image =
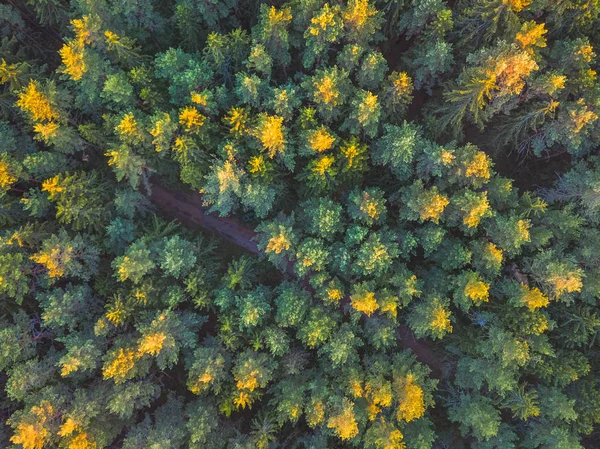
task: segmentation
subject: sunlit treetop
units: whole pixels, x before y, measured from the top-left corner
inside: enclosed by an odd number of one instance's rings
[[[107,379],[112,379],[116,382],[123,382],[134,368],[136,360],[138,356],[135,350],[131,349],[124,349],[122,348],[113,353],[111,358],[104,366],[102,374]]]
[[[0,188],[5,189],[9,188],[13,184],[19,179],[14,175],[14,174],[11,168],[7,162],[3,160],[0,160]]]
[[[243,108],[237,108],[233,107],[235,108],[230,109],[226,116],[225,115],[224,120],[230,127],[230,132],[236,134],[240,135],[247,130],[247,126],[248,116],[246,112]]]
[[[335,410],[332,410],[330,416],[327,421],[327,427],[333,430],[338,437],[342,440],[348,440],[354,438],[358,433],[358,426],[354,411],[354,403],[346,398],[344,398],[343,402],[336,406]]]
[[[352,308],[369,316],[380,308],[375,298],[375,293],[368,290],[368,287],[364,286],[356,290],[356,292],[351,295],[351,304]]]
[[[369,0],[350,0],[342,13],[342,18],[350,40],[362,42],[372,36],[378,29],[381,23],[381,15]]]
[[[307,30],[307,34],[318,37],[323,40],[333,41],[334,40],[339,29],[340,21],[339,15],[340,11],[339,5],[331,7],[327,2],[323,7],[311,20],[311,24]]]
[[[515,12],[519,12],[525,8],[530,4],[532,3],[532,0],[502,0],[502,3],[510,8]]]
[[[71,24],[75,33],[76,38],[77,42],[82,45],[89,44],[98,37],[94,35],[99,31],[98,29],[99,25],[98,24],[99,19],[95,17],[89,15],[85,15],[80,19],[72,19]]]
[[[197,132],[204,124],[206,120],[206,117],[199,113],[196,108],[190,107],[186,107],[180,111],[179,116],[179,123],[184,127],[185,131],[190,132]]]
[[[395,388],[401,393],[398,399],[399,403],[396,416],[396,420],[409,422],[422,416],[425,412],[425,408],[422,389],[415,381],[414,375],[408,374],[406,378],[396,380]]]
[[[291,8],[283,8],[278,10],[272,5],[268,10],[268,22],[270,27],[274,28],[282,24],[286,24],[292,19]]]
[[[445,310],[442,307],[438,306],[432,310],[432,319],[430,325],[434,330],[439,331],[447,331],[452,332],[452,326],[449,319],[450,312]]]
[[[533,311],[539,308],[547,306],[549,302],[549,298],[544,295],[537,287],[531,289],[524,285],[522,285],[522,295],[521,299],[522,303],[526,305],[529,309],[529,310]]]
[[[17,424],[15,433],[11,438],[11,442],[22,445],[26,449],[42,449],[46,444],[51,435],[48,426],[56,413],[55,409],[50,402],[44,400],[39,405],[33,406],[23,420]]]
[[[125,137],[132,137],[136,136],[139,132],[138,124],[133,113],[129,113],[124,116],[119,123],[115,128],[118,134]]]
[[[265,250],[267,253],[272,252],[279,254],[283,251],[289,250],[291,246],[290,242],[282,232],[279,235],[271,238],[268,243]]]
[[[470,279],[465,286],[464,291],[464,295],[470,299],[476,304],[489,301],[489,291],[490,285],[480,280],[474,279]]]
[[[3,52],[0,64],[0,290],[5,308],[0,313],[0,369],[7,400],[0,411],[10,429],[0,433],[0,444],[33,449],[224,447],[363,447],[367,449],[454,447],[574,447],[600,423],[594,345],[597,328],[600,166],[592,155],[600,141],[596,33],[600,16],[594,3],[517,0],[398,2],[306,0],[248,8],[235,0],[174,0],[171,8],[153,0],[73,1],[69,8],[59,2],[28,2],[0,7]],[[241,256],[232,246],[240,244],[251,252]]]
[[[308,137],[308,141],[310,146],[312,150],[318,153],[328,150],[332,148],[336,140],[334,136],[329,133],[327,129],[323,125],[321,127],[311,132]]]
[[[69,75],[71,79],[76,81],[81,79],[83,75],[87,70],[86,64],[84,58],[84,50],[79,41],[73,41],[64,45],[59,52],[65,67],[64,72]]]
[[[261,143],[264,150],[266,150],[270,158],[272,158],[279,153],[284,153],[286,145],[285,129],[282,117],[275,116],[271,116],[267,114],[262,114],[259,118],[258,125],[253,129],[253,134]]]
[[[40,122],[52,122],[60,119],[60,113],[52,103],[45,93],[41,90],[38,82],[32,80],[20,94],[16,105],[30,116],[33,121]]]
[[[523,23],[522,30],[517,33],[515,38],[521,47],[525,49],[532,46],[541,47],[546,47],[546,41],[544,37],[543,37],[547,32],[543,23],[539,24],[533,21]]]

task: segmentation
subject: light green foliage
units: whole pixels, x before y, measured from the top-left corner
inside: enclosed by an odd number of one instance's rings
[[[140,178],[143,173],[144,160],[129,146],[126,143],[112,149],[106,154],[111,158],[108,165],[112,165],[115,173],[115,176],[119,182],[124,179],[129,180],[131,187],[135,189],[139,186]]]
[[[153,398],[159,393],[160,389],[158,386],[150,382],[130,382],[116,387],[108,399],[107,409],[112,413],[122,418],[129,418],[133,415],[134,411],[142,408],[147,407],[151,404]]]
[[[419,244],[423,249],[426,257],[432,254],[444,240],[447,231],[442,227],[433,223],[427,223],[426,225],[419,228],[417,237]]]
[[[356,254],[356,259],[352,267],[353,273],[364,276],[371,275],[380,275],[388,270],[392,262],[399,254],[399,249],[393,233],[384,230],[378,233],[372,233],[363,243]]]
[[[454,329],[451,323],[451,315],[448,306],[449,301],[435,297],[428,297],[414,306],[409,317],[410,326],[418,337],[429,336],[435,339],[441,338]]]
[[[94,296],[92,291],[86,284],[80,285],[67,284],[66,288],[58,287],[46,293],[38,295],[36,299],[38,300],[43,311],[42,316],[44,323],[48,326],[67,327],[71,329],[75,329],[84,324],[89,313],[97,313],[100,307],[98,301]]]
[[[242,191],[241,180],[245,173],[230,160],[226,160],[211,167],[211,172],[207,177],[204,189],[204,200],[207,205],[212,205],[211,209],[218,212],[222,215],[227,215],[235,208],[239,201],[239,197]]]
[[[48,190],[50,200],[56,207],[56,217],[59,222],[72,225],[75,230],[90,228],[98,229],[110,215],[105,212],[105,201],[107,201],[106,186],[101,180],[97,172],[92,171],[85,173],[66,174],[62,177],[57,178],[58,189],[47,190],[42,183],[42,191]]]
[[[350,324],[344,322],[329,339],[329,341],[318,351],[323,354],[327,354],[331,362],[333,368],[341,367],[354,362],[358,359],[357,349],[362,346],[362,342],[360,338],[354,334],[354,332]]]
[[[282,116],[287,120],[291,119],[301,104],[300,94],[298,86],[292,84],[288,84],[281,87],[272,89],[272,98],[271,102],[273,110],[277,115]]]
[[[108,76],[104,84],[101,96],[105,99],[115,104],[115,106],[128,105],[132,103],[133,99],[133,88],[129,82],[128,82],[126,74],[122,72],[120,72]]]
[[[381,106],[377,96],[368,91],[359,90],[352,102],[352,112],[349,118],[342,124],[342,129],[347,129],[353,134],[359,134],[362,130],[368,136],[372,138],[377,135],[381,113]]]
[[[337,65],[347,71],[351,71],[359,67],[360,61],[363,55],[365,48],[356,44],[348,44],[343,47],[336,60]]]
[[[29,289],[26,274],[21,268],[25,259],[25,255],[18,253],[8,253],[0,255],[0,276],[3,281],[0,285],[0,292],[20,303]]]
[[[313,238],[307,238],[298,245],[296,255],[297,262],[295,265],[295,269],[299,277],[302,277],[312,271],[319,271],[325,267],[326,265],[328,253],[321,240]]]
[[[600,420],[598,342],[600,289],[598,211],[600,122],[598,68],[600,1],[486,0],[325,1],[149,0],[51,0],[0,6],[0,385],[1,446],[17,449],[181,449],[365,448],[370,449],[538,449],[579,448],[594,440]]]
[[[278,401],[277,411],[279,416],[277,420],[280,424],[288,421],[292,423],[296,423],[298,419],[298,411],[303,409],[305,390],[304,386],[299,385],[291,380],[284,380],[278,384],[278,394],[277,403]]]
[[[113,263],[113,267],[115,270],[114,276],[122,282],[129,280],[135,283],[139,283],[145,275],[149,273],[155,266],[151,253],[143,240],[138,240],[128,247],[123,256],[116,258]]]
[[[236,75],[236,85],[235,92],[241,101],[241,102],[258,108],[262,99],[261,94],[265,91],[265,86],[262,80],[256,75],[242,72],[237,74]]]
[[[372,52],[365,55],[357,75],[357,80],[360,87],[369,90],[377,88],[384,81],[385,74],[388,70],[387,63],[382,54],[378,52]]]
[[[504,251],[511,255],[518,254],[522,246],[526,243],[530,241],[530,221],[513,215],[508,217],[498,216],[491,221],[487,225],[488,232],[494,242]]]
[[[539,398],[535,390],[526,390],[524,386],[521,386],[518,390],[512,393],[508,398],[505,404],[513,413],[513,417],[525,421],[531,417],[539,416],[540,412],[539,405]]]
[[[257,327],[265,321],[271,309],[270,303],[271,297],[269,290],[261,286],[250,292],[236,301],[240,310],[240,327],[245,328],[250,328]]]
[[[188,373],[187,387],[193,394],[202,394],[210,390],[217,394],[221,391],[224,381],[228,379],[228,371],[231,363],[225,350],[218,345],[218,342],[212,339],[207,339],[202,346],[195,350],[193,358],[193,363],[190,367]]]
[[[578,449],[582,449],[583,447],[578,441],[577,437],[565,427],[555,427],[548,432],[542,430],[540,426],[533,425],[531,430],[527,438],[524,442],[524,447],[529,448],[544,446],[551,447],[570,447]]]
[[[415,88],[425,88],[430,90],[436,83],[441,75],[449,71],[454,62],[451,44],[442,40],[435,40],[424,43],[415,49],[413,58],[411,61],[414,72]]]
[[[273,63],[271,56],[267,52],[266,48],[261,44],[257,44],[252,47],[250,54],[248,58],[248,67],[264,74],[268,76],[271,72]]]
[[[375,146],[372,152],[372,156],[373,162],[377,165],[384,165],[390,167],[394,175],[400,180],[406,180],[412,171],[412,163],[417,145],[419,144],[418,137],[419,129],[413,125],[406,122],[401,126],[384,125],[384,133]]]
[[[290,63],[291,59],[289,52],[289,36],[288,27],[292,18],[291,12],[288,8],[284,7],[280,9],[270,8],[263,3],[260,7],[258,23],[252,31],[253,37],[257,43],[265,48],[267,54],[277,65],[286,66]]]
[[[298,337],[300,338],[307,348],[313,348],[317,346],[320,346],[328,340],[334,330],[335,320],[321,307],[313,307],[309,312],[298,332]]]
[[[278,190],[266,185],[259,183],[247,183],[244,194],[242,197],[241,202],[245,209],[253,210],[257,217],[266,217],[271,209],[272,209],[275,198],[278,193]]]
[[[309,309],[310,297],[308,293],[295,283],[291,283],[283,282],[278,288],[278,294],[275,299],[275,304],[277,309],[276,316],[276,320],[281,327],[298,326],[303,320]]]
[[[217,417],[217,410],[213,402],[200,399],[190,404],[186,411],[188,417],[187,426],[190,433],[190,448],[201,448],[205,447],[210,438],[217,431],[219,424]]]
[[[329,240],[334,240],[335,236],[342,230],[341,213],[342,215],[342,207],[333,201],[325,198],[311,201],[304,203],[302,208],[306,216],[306,225],[307,231],[316,236]]]
[[[461,432],[465,434],[470,431],[478,440],[483,441],[488,440],[497,435],[500,425],[500,412],[494,407],[489,399],[482,396],[477,396],[461,395],[457,400],[457,404],[451,407],[449,412],[449,416],[452,421],[461,423]]]
[[[79,373],[90,372],[98,368],[103,353],[106,349],[103,341],[97,342],[91,339],[81,341],[77,336],[72,338],[64,339],[66,350],[64,354],[60,359],[57,364],[60,368],[62,377],[75,376]],[[124,414],[128,412],[124,410],[130,410],[129,414],[133,412],[133,406],[122,404],[119,400],[115,400],[109,407],[113,406],[119,409],[118,414]]]
[[[281,328],[272,326],[265,329],[262,335],[266,346],[269,350],[272,355],[282,356],[287,353],[290,349],[290,339],[285,331]]]
[[[194,245],[190,242],[183,240],[177,235],[176,235],[166,240],[164,246],[160,251],[161,256],[159,262],[160,266],[167,274],[178,278],[186,275],[195,263],[197,259],[194,253]]]
[[[355,190],[349,193],[348,204],[349,213],[353,219],[361,222],[369,226],[385,220],[387,211],[385,198],[382,190],[375,188],[369,188],[363,191]]]

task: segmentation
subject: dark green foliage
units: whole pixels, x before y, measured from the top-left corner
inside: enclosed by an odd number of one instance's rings
[[[522,449],[578,448],[597,439],[600,414],[598,335],[600,331],[599,214],[600,159],[595,154],[600,138],[598,2],[507,0],[348,1],[300,0],[273,3],[242,0],[42,0],[0,4],[0,417],[0,446],[25,449],[178,448],[227,449],[325,448],[408,449]],[[233,241],[257,254],[240,254]],[[203,236],[201,226],[225,241]]]

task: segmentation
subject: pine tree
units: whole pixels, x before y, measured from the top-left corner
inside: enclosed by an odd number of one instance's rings
[[[0,445],[23,448],[196,448],[345,447],[430,449],[434,447],[515,448],[581,447],[600,421],[596,345],[599,322],[597,159],[593,154],[598,145],[597,2],[503,0],[383,2],[302,0],[274,5],[224,0],[158,2],[117,0],[108,3],[73,0],[68,6],[52,0],[0,6],[0,292],[0,366],[3,391]],[[240,255],[232,242],[206,236],[201,228],[209,221],[213,237],[232,234],[255,254]]]

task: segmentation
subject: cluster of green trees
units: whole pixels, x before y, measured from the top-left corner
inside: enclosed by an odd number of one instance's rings
[[[600,439],[600,358],[596,336],[600,328],[600,84],[597,79],[600,16],[599,0],[378,0],[265,2],[246,0],[11,0],[0,8],[0,446],[17,449],[325,448],[408,449],[581,449],[584,439]],[[255,233],[260,256],[236,253],[228,244],[159,216],[151,200],[151,180],[168,188],[199,192],[209,213],[235,216]],[[512,165],[496,173],[494,157],[515,161],[563,160],[556,181],[534,191],[518,191],[511,180]]]

